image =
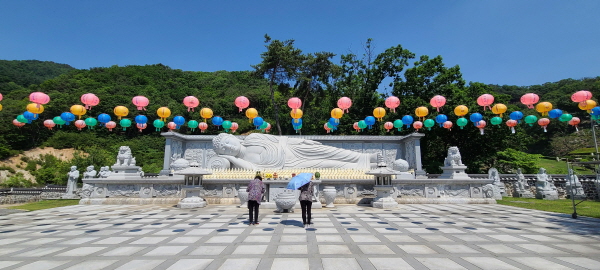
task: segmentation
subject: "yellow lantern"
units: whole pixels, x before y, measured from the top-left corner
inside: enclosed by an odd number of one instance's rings
[[[33,103],[31,103],[27,105],[26,110],[34,114],[41,114],[44,110],[43,104],[42,106],[40,103],[40,105]]]
[[[0,111],[2,111],[2,105],[0,103]]]
[[[73,114],[78,116],[78,119],[81,119],[81,116],[85,114],[87,111],[84,106],[80,105],[73,105],[72,107],[71,105],[70,112]]]
[[[502,117],[502,114],[507,111],[507,106],[499,103],[500,104],[495,104],[492,108],[492,112],[495,114],[501,115],[499,116]]]
[[[458,105],[454,110],[455,115],[460,117],[466,115],[469,111],[468,107],[464,105]]]
[[[535,108],[536,108],[536,112],[537,110],[542,116],[547,115],[550,110],[552,110],[552,104],[549,102],[541,102],[537,104]]]
[[[293,119],[296,119],[302,118],[303,114],[302,110],[300,109],[295,109],[291,111],[290,114]],[[295,122],[299,122],[296,120],[295,120]]]
[[[590,99],[579,103],[578,107],[582,110],[588,110],[586,111],[591,112],[591,108],[592,109],[597,106],[597,103],[593,100]]]
[[[258,113],[256,109],[254,108],[248,108],[245,113],[248,118],[250,123],[252,123],[252,119],[256,118],[258,115]]]
[[[427,107],[421,106],[422,107],[418,107],[415,111],[415,114],[420,118],[422,118],[426,116],[427,114],[428,116],[428,111]]]
[[[378,121],[382,119],[385,115],[386,113],[385,109],[381,107],[378,107],[374,109],[373,114],[378,120]]]
[[[129,110],[124,106],[118,106],[114,108],[114,113],[117,117],[118,115],[118,119],[121,119],[121,117],[127,116],[129,112]]]
[[[159,116],[161,121],[165,122],[167,117],[168,118],[171,114],[171,112],[169,108],[165,107],[160,107],[157,111],[157,115]]]
[[[343,110],[339,108],[334,108],[331,112],[331,117],[336,119],[340,119],[343,115]]]

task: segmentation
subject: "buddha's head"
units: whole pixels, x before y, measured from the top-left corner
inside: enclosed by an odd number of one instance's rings
[[[221,133],[213,139],[213,143],[214,149],[217,154],[224,155],[236,156],[240,153],[241,149],[241,142],[234,136],[230,134],[225,133]]]

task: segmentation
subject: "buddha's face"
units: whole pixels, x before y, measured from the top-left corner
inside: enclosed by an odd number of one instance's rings
[[[227,136],[222,139],[221,144],[221,148],[217,149],[219,154],[227,155],[236,156],[238,155],[241,149],[241,145],[240,141],[236,138],[232,136]]]

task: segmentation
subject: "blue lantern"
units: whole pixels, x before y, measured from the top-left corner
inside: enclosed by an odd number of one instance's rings
[[[173,121],[176,125],[176,129],[178,129],[183,125],[185,124],[185,118],[182,116],[175,116],[173,119]],[[214,119],[213,122],[214,124]]]
[[[295,127],[301,126],[303,122],[302,119],[303,118],[299,118],[297,119],[292,119],[291,122],[295,130],[296,129],[298,129]]]
[[[558,109],[553,109],[548,112],[548,116],[553,119],[558,118],[563,114],[562,110]]]
[[[599,106],[592,108],[590,115],[591,114],[593,116],[599,116],[600,114],[600,106]]]
[[[75,115],[69,112],[64,112],[59,116],[65,121],[65,125],[69,125],[70,123],[70,122],[75,120]]]
[[[148,120],[148,118],[144,115],[139,115],[134,118],[134,119],[137,124],[146,124]]]
[[[23,115],[28,121],[28,123],[31,123],[31,121],[38,119],[38,114],[35,114],[28,111],[25,111],[23,114]]]
[[[404,115],[402,119],[402,123],[408,127],[406,128],[410,128],[410,124],[411,126],[414,121],[414,118],[413,117],[409,115]]]
[[[372,125],[374,125],[376,120],[374,116],[367,116],[364,121],[368,126],[370,130],[372,127]]]
[[[520,122],[520,121],[523,117],[523,113],[519,111],[515,111],[511,113],[510,112],[509,118],[512,120],[516,120],[519,124]]]
[[[222,117],[218,116],[216,116],[212,118],[211,121],[213,125],[220,126],[223,122],[224,121]]]
[[[253,125],[257,127],[256,128],[257,130],[261,128],[260,127],[263,123],[264,121],[262,117],[255,117],[253,120]]]
[[[483,116],[479,113],[472,113],[470,117],[470,121],[474,123],[475,124],[476,124],[483,119]]]
[[[436,116],[435,121],[441,126],[439,127],[443,127],[443,123],[447,121],[448,119],[448,117],[447,116],[443,114],[440,114]]]
[[[110,115],[103,113],[98,116],[98,120],[101,124],[101,126],[104,126],[107,122],[111,121],[111,119]]]

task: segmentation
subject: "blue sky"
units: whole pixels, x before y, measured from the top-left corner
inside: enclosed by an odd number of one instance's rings
[[[268,33],[273,39],[294,39],[296,47],[305,52],[329,51],[339,55],[351,52],[362,54],[362,44],[369,38],[373,38],[376,53],[399,44],[418,55],[442,56],[447,66],[460,65],[465,80],[492,84],[529,85],[558,81],[562,79],[600,76],[600,1],[511,1],[363,1],[346,0],[332,1],[126,1],[47,1],[3,0],[0,9],[0,59],[9,60],[33,59],[63,63],[82,69],[115,65],[140,65],[162,63],[176,69],[193,71],[250,70],[252,65],[260,62],[260,53],[264,51],[264,34]]]

